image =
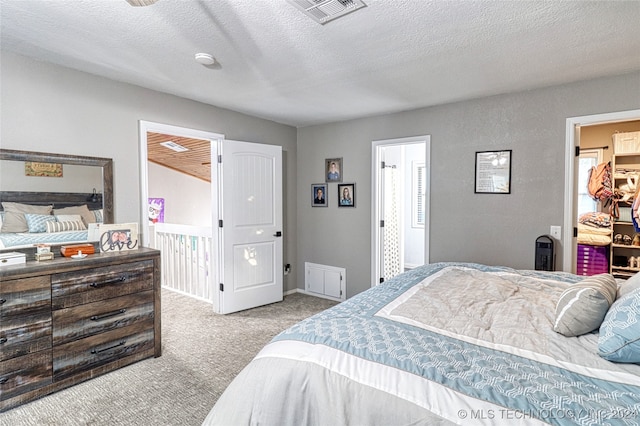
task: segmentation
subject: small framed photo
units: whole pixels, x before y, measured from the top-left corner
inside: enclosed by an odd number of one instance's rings
[[[342,162],[342,158],[332,158],[328,159],[325,159],[325,172],[326,182],[342,182],[343,171]]]
[[[475,173],[475,193],[502,194],[511,194],[511,188],[510,184],[511,178],[511,150],[504,150],[502,151],[488,151],[476,152]]]
[[[311,194],[312,204],[311,202],[312,207],[328,207],[327,188],[328,184],[322,183],[320,184],[311,184]]]
[[[355,183],[348,184],[338,184],[338,207],[355,207],[356,204]]]
[[[138,223],[124,223],[122,224],[102,224],[99,228],[100,235],[99,242],[100,251],[105,252],[122,251],[138,249]]]

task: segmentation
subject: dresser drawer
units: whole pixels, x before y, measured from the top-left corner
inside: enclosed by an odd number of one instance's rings
[[[53,311],[53,345],[57,345],[96,334],[148,320],[154,320],[154,295],[152,290],[143,292],[124,296]]]
[[[51,301],[50,276],[45,275],[33,277],[13,280],[0,281],[0,320],[4,320],[9,317],[35,315],[45,312],[51,309]]]
[[[40,351],[44,349],[50,349],[52,346],[52,329],[51,312],[39,314],[2,318],[0,322],[0,361]]]
[[[52,302],[53,309],[61,309],[102,300],[153,289],[153,260],[127,263],[104,267],[58,274],[53,275],[51,280]]]
[[[146,320],[135,324],[57,346],[53,347],[53,372],[54,380],[59,380],[132,355],[148,351],[150,356],[153,355],[154,345],[154,339],[153,320]]]
[[[52,383],[52,373],[51,350],[47,350],[0,362],[0,400],[5,400],[48,384]]]

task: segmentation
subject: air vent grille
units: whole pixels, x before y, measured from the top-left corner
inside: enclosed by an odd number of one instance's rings
[[[187,148],[172,141],[166,141],[159,144],[170,149],[177,152],[183,152],[188,151],[188,148]]]
[[[286,0],[291,4],[318,23],[323,24],[357,10],[366,6],[363,1],[359,0]]]

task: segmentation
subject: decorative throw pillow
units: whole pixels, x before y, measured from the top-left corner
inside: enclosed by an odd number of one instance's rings
[[[30,205],[12,202],[2,202],[2,205],[5,212],[5,216],[3,222],[0,232],[16,233],[23,232],[28,232],[29,228],[24,215],[26,213],[50,215],[53,206],[42,206]]]
[[[58,222],[77,221],[82,221],[82,216],[78,214],[69,214],[65,215],[55,215],[55,217]]]
[[[46,232],[49,233],[86,230],[87,229],[82,221],[66,221],[60,222],[52,221],[46,223]]]
[[[96,224],[97,223],[102,223],[104,222],[103,215],[103,209],[98,209],[100,210],[94,210],[92,211],[95,217]]]
[[[614,277],[610,274],[599,274],[587,278],[569,286],[561,295],[556,306],[556,319],[554,325],[554,331],[569,337],[577,336],[588,333],[599,328],[609,308],[616,299],[617,291],[617,284]]]
[[[54,209],[54,215],[58,216],[59,215],[80,215],[85,225],[96,222],[94,214],[88,209],[87,205],[76,206],[68,207],[60,209]]]
[[[622,297],[627,294],[639,288],[640,288],[640,273],[637,273],[631,277],[627,280],[623,282],[620,286],[618,290],[618,298]]]
[[[25,213],[24,215],[27,223],[29,232],[32,233],[41,233],[46,232],[47,228],[47,222],[55,222],[56,220],[55,216],[51,215],[43,215],[37,214]]]
[[[640,289],[635,290],[626,294],[616,301],[608,312],[600,328],[600,333],[598,343],[599,355],[605,359],[615,362],[634,363],[640,363]]]

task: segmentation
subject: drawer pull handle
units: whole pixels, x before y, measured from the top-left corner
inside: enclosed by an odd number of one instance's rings
[[[4,304],[7,300],[3,298],[0,298],[0,305]]]
[[[127,341],[123,340],[118,343],[109,347],[104,348],[100,349],[92,349],[91,352],[93,354],[99,354],[106,351],[116,348],[120,346],[123,346],[126,342]]]
[[[90,317],[91,321],[96,321],[100,320],[114,316],[125,313],[126,309],[125,310],[124,308],[119,310],[99,315],[95,315]]]
[[[107,285],[123,282],[126,280],[126,276],[121,276],[121,277],[114,279],[102,282],[95,282],[90,284],[91,287],[96,288]]]
[[[0,378],[0,385],[7,383],[9,379],[5,377],[1,377],[3,378]]]
[[[1,337],[3,338],[0,338],[0,344],[3,344],[7,342],[9,340],[5,337]]]

